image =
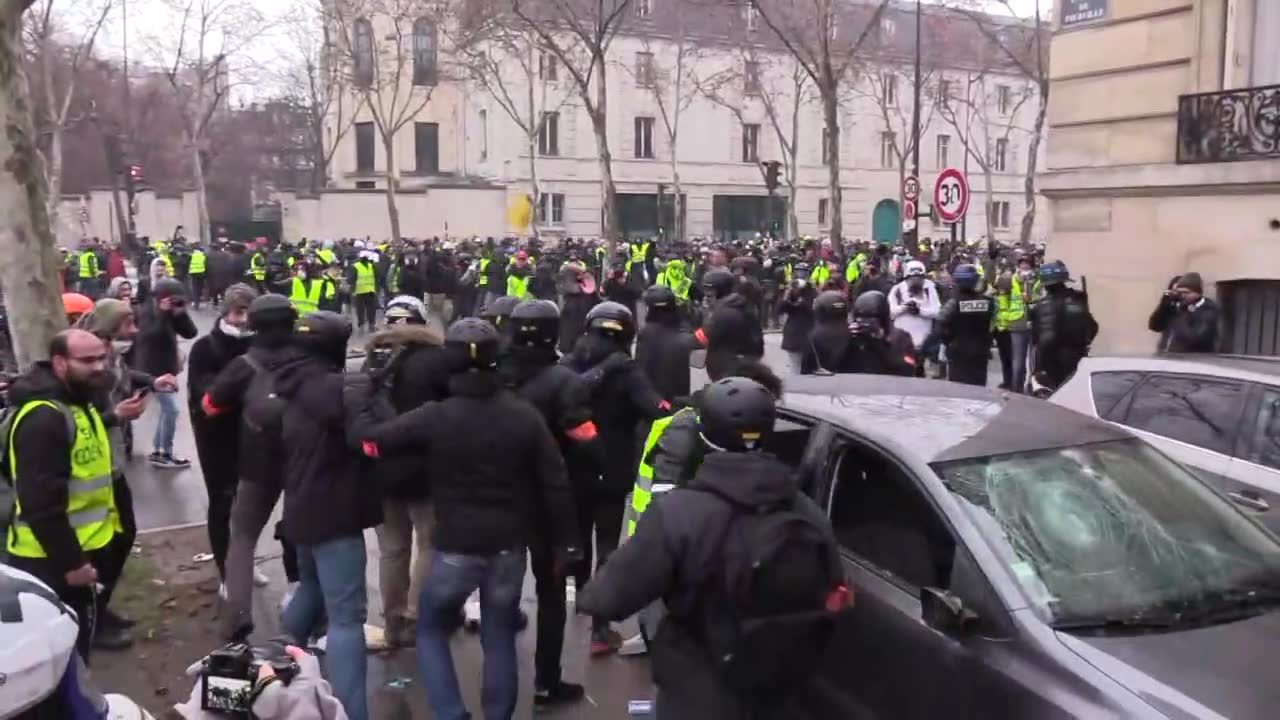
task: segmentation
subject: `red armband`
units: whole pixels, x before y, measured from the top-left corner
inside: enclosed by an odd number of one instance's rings
[[[694,333],[695,339],[705,348],[709,343],[705,332],[703,328],[698,328]]]
[[[658,404],[658,408],[665,412],[669,412],[672,408],[672,404],[663,398]]]
[[[905,363],[913,367],[916,366],[917,362],[914,356],[910,355],[904,355],[903,359]]]
[[[573,440],[580,442],[587,442],[596,438],[598,434],[598,430],[593,421],[587,421],[586,422],[565,431],[566,436]]]
[[[368,458],[378,459],[380,456],[380,451],[376,442],[370,441],[362,441],[362,448],[363,452]]]
[[[201,407],[204,414],[208,417],[214,417],[224,412],[226,410],[215,405],[209,393],[206,393],[201,400]]]

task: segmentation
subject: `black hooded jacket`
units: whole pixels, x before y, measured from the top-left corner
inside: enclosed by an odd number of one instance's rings
[[[287,403],[283,414],[281,442],[283,460],[284,502],[282,531],[285,538],[297,544],[312,545],[347,536],[355,535],[382,522],[381,498],[376,483],[370,483],[367,461],[361,451],[360,439],[355,431],[358,416],[365,408],[369,394],[367,377],[357,374],[349,378],[352,389],[345,394],[348,378],[330,362],[308,355],[298,362],[288,364],[274,373],[276,391]]]
[[[694,335],[681,328],[678,316],[672,311],[668,314],[658,311],[650,311],[644,326],[640,331],[635,350],[636,363],[660,395],[669,403],[673,403],[679,398],[687,398],[690,394],[690,353],[701,346]]]
[[[142,305],[138,314],[139,333],[132,349],[131,365],[141,371],[157,376],[168,374],[178,374],[182,369],[179,360],[178,337],[189,339],[197,337],[197,328],[187,312],[166,312],[159,309],[153,300]]]
[[[248,351],[251,339],[228,336],[216,323],[212,330],[193,344],[188,361],[188,401],[193,430],[200,458],[202,472],[234,478],[239,466],[239,425],[235,415],[207,417],[201,409],[203,397],[221,372],[237,358]]]
[[[760,359],[764,354],[763,332],[760,321],[754,310],[756,304],[741,293],[733,293],[716,302],[705,322],[702,330],[707,349],[707,369],[714,376],[723,376],[741,357]]]
[[[651,642],[654,679],[660,690],[661,717],[671,720],[748,717],[739,700],[726,688],[701,641],[703,612],[715,612],[714,603],[723,595],[687,579],[705,577],[707,567],[716,567],[724,553],[733,553],[733,548],[720,548],[728,524],[741,507],[757,507],[794,499],[798,511],[811,515],[820,525],[830,527],[822,509],[801,493],[789,467],[768,452],[747,453],[712,453],[706,456],[689,486],[655,497],[638,522],[635,534],[612,555],[577,597],[578,609],[595,617],[619,621],[634,614],[654,600],[663,599],[670,613]]]

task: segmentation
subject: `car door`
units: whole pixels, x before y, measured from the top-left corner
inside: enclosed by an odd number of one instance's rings
[[[1108,419],[1123,425],[1199,475],[1207,482],[1224,492],[1228,491],[1227,477],[1251,384],[1243,381],[1196,375],[1155,373],[1147,376],[1137,388],[1115,408]]]
[[[1240,451],[1230,464],[1224,489],[1229,499],[1275,532],[1280,533],[1280,386],[1257,386],[1254,400],[1248,404],[1245,419],[1241,425]]]
[[[957,640],[924,624],[919,590],[922,585],[946,585],[955,552],[954,540],[940,518],[926,516],[931,506],[904,470],[841,437],[832,443],[830,468],[817,488],[818,500],[831,515],[849,584],[855,591],[855,608],[836,629],[819,677],[811,713],[815,717],[910,719],[965,718],[971,709],[975,656]]]

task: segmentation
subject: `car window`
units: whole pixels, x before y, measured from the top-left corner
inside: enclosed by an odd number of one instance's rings
[[[1196,376],[1152,376],[1139,387],[1123,424],[1137,429],[1220,453],[1230,453],[1232,441],[1246,395],[1245,383],[1213,380]]]
[[[1094,372],[1089,378],[1092,395],[1096,411],[1097,417],[1110,420],[1114,419],[1111,414],[1116,411],[1119,403],[1142,377],[1144,373],[1133,371]]]
[[[1263,392],[1255,428],[1253,445],[1251,451],[1250,460],[1255,463],[1280,470],[1280,391],[1268,389]]]

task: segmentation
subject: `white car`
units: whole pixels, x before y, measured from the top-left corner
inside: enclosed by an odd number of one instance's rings
[[[1091,357],[1083,359],[1075,374],[1048,401],[1121,425],[1161,449],[1166,454],[1202,475],[1204,479],[1274,531],[1280,532],[1280,359],[1217,355],[1186,355],[1178,356]]]

